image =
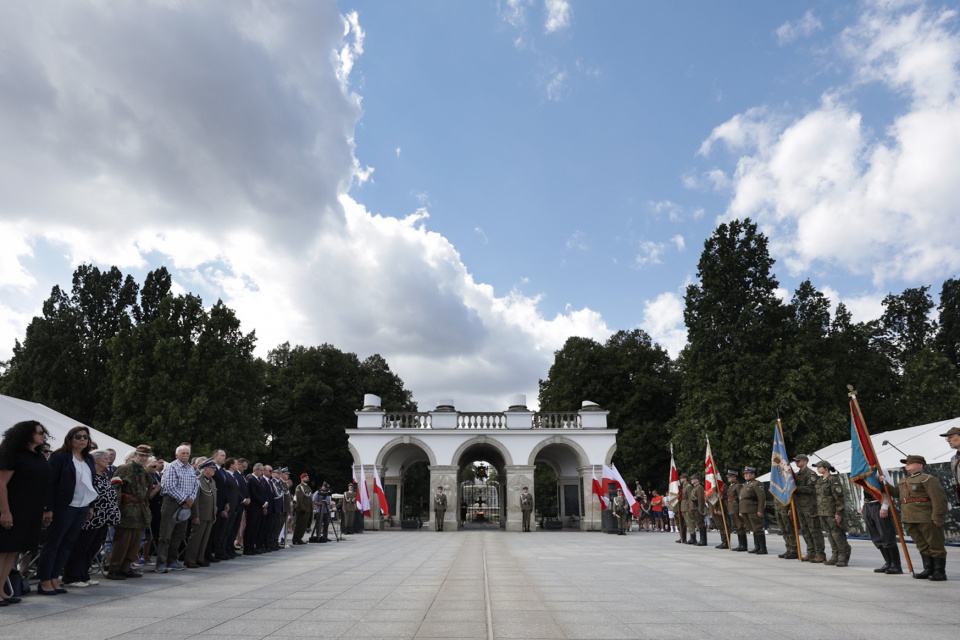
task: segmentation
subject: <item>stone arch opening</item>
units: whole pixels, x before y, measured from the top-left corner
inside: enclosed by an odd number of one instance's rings
[[[497,528],[505,529],[507,524],[507,515],[506,484],[508,459],[509,455],[494,441],[484,438],[479,438],[460,447],[454,460],[457,470],[457,493],[456,510],[458,526],[465,529]]]
[[[574,443],[559,436],[540,444],[531,452],[530,461],[534,468],[534,484],[536,516],[542,529],[579,528],[580,519],[585,512],[582,470],[587,464],[587,459],[582,449]]]
[[[384,490],[390,510],[391,521],[399,520],[403,528],[420,528],[429,518],[430,492],[430,467],[435,464],[436,458],[431,448],[416,437],[404,436],[387,443],[382,447],[376,461],[377,466],[384,485]]]

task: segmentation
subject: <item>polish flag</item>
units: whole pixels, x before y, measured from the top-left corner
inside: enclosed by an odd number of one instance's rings
[[[632,512],[635,518],[639,518],[640,506],[613,463],[611,463],[610,470],[613,481],[620,489],[622,489]]]
[[[374,477],[374,482],[375,494],[377,495],[380,509],[381,512],[385,518],[389,518],[390,516],[388,503],[381,483],[376,465],[373,466]]]
[[[597,479],[594,471],[592,469],[592,492],[597,496],[601,503],[601,510],[606,510],[608,507],[608,498],[604,494],[601,484]]]
[[[705,498],[712,505],[716,504],[720,496],[726,492],[726,488],[723,482],[719,478],[716,471],[716,466],[712,454],[709,440],[707,440],[704,480]]]
[[[678,503],[679,505],[681,490],[679,480],[679,475],[675,464],[671,444],[671,452],[670,475],[667,494],[663,498],[669,510],[676,510]]]
[[[367,489],[363,467],[361,462],[360,467],[360,475],[361,481],[358,483],[355,464],[353,467],[353,475],[352,475],[354,486],[356,487],[357,497],[356,505],[358,510],[362,511],[365,516],[370,516],[369,494]]]

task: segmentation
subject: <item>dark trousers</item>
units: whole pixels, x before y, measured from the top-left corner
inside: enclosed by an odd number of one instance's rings
[[[108,532],[108,525],[93,529],[82,529],[66,562],[63,574],[64,583],[85,582],[90,580],[89,569],[95,556],[99,552]]]
[[[206,556],[214,555],[218,558],[222,558],[226,556],[225,537],[225,533],[228,529],[229,517],[221,517],[219,514],[214,522],[211,533]]]
[[[251,552],[262,548],[261,543],[261,524],[264,518],[261,508],[254,508],[246,510],[247,519],[244,534],[244,552]]]
[[[41,582],[58,578],[62,571],[89,512],[89,507],[73,507],[67,506],[53,510],[53,519],[47,530],[46,540],[37,560],[37,575]]]
[[[113,549],[108,567],[108,571],[121,572],[127,571],[133,562],[137,562],[144,530],[140,529],[114,527]]]
[[[876,548],[885,548],[896,546],[897,542],[897,538],[892,514],[888,513],[886,518],[880,517],[881,503],[877,501],[870,501],[864,503],[862,515],[869,535]]]

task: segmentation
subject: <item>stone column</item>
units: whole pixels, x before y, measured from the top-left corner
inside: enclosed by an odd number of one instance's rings
[[[598,481],[601,481],[602,471],[602,465],[588,465],[577,468],[583,481],[583,493],[584,513],[581,519],[580,526],[581,530],[590,531],[602,531],[602,511],[599,500],[592,491],[593,476],[595,474]]]
[[[429,530],[435,531],[435,513],[433,508],[437,487],[443,486],[443,493],[447,495],[447,508],[444,519],[444,531],[448,532],[457,530],[457,511],[459,507],[459,500],[457,480],[458,467],[454,465],[429,465],[430,477]]]
[[[522,516],[519,497],[524,486],[528,487],[530,493],[533,494],[535,511],[538,507],[537,498],[534,489],[534,465],[514,465],[505,467],[506,476],[505,487],[507,515],[506,531],[522,531]],[[534,530],[535,526],[532,522],[530,530]],[[535,518],[535,513],[530,517]]]

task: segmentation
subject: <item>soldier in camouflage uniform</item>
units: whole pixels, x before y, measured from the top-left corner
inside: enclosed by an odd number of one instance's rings
[[[744,467],[744,483],[740,485],[740,515],[746,530],[753,532],[755,549],[748,551],[762,556],[767,554],[765,539],[763,514],[766,504],[766,493],[762,484],[755,479],[756,470],[752,467]]]
[[[781,535],[786,547],[786,551],[777,557],[787,559],[797,559],[799,556],[796,541],[796,537],[790,505],[783,505],[780,501],[775,499],[774,503],[776,518],[780,527]]]
[[[809,466],[809,457],[800,453],[793,460],[800,470],[795,474],[796,490],[794,500],[798,525],[806,546],[806,555],[801,559],[815,563],[821,563],[825,561],[824,539],[818,520],[816,490],[817,475]]]
[[[730,522],[730,531],[731,535],[736,531],[739,543],[734,551],[743,552],[747,551],[747,541],[746,532],[739,511],[739,496],[741,485],[738,480],[738,473],[734,470],[728,470],[726,474],[727,480],[726,504],[728,517]],[[732,538],[729,543],[732,549]]]
[[[839,477],[830,473],[835,470],[829,462],[822,460],[815,464],[821,476],[815,486],[817,498],[818,516],[822,530],[826,532],[832,551],[831,558],[824,563],[828,565],[835,565],[839,567],[847,567],[851,552],[851,548],[846,538],[845,507],[844,491],[840,481]]]
[[[707,542],[706,537],[707,533],[705,521],[706,507],[704,487],[700,483],[700,478],[696,473],[690,476],[691,482],[690,500],[688,504],[687,514],[689,518],[689,524],[691,531],[691,537],[690,544],[695,544],[698,546],[706,546]],[[698,543],[696,536],[698,530],[701,538]]]
[[[937,478],[923,473],[923,467],[926,463],[925,459],[918,455],[910,455],[901,461],[905,466],[906,475],[898,485],[889,487],[891,495],[900,498],[901,510],[901,519],[907,532],[913,539],[922,558],[924,571],[920,573],[914,573],[914,578],[942,581],[947,579],[945,572],[946,553],[943,526],[947,513],[948,506],[945,493]]]
[[[149,498],[153,485],[153,476],[144,468],[153,451],[148,445],[140,445],[136,448],[132,461],[117,468],[113,477],[118,493],[118,498],[121,520],[115,527],[112,552],[106,575],[108,579],[121,580],[127,578],[138,578],[143,576],[130,570],[131,565],[139,562],[140,544],[144,530],[150,526],[151,516]]]

